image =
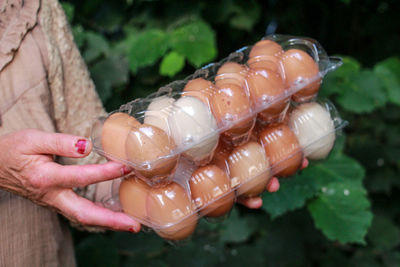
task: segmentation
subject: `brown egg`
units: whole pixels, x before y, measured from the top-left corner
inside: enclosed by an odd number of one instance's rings
[[[258,119],[256,119],[256,122],[254,128],[252,129],[251,138],[252,141],[257,142],[259,141],[259,138],[261,133],[268,124],[262,120]]]
[[[311,56],[307,53],[301,50],[297,49],[291,49],[282,54],[282,63],[284,70],[286,82],[286,87],[288,88],[294,85],[299,82],[306,82],[310,83],[292,96],[295,101],[305,101],[310,99],[316,95],[320,87],[321,81],[319,74],[319,69],[317,64]],[[306,81],[311,78],[310,82]]]
[[[189,182],[192,198],[197,208],[201,210],[201,214],[211,217],[218,217],[223,215],[230,211],[234,203],[234,199],[235,195],[233,190],[231,190],[230,179],[224,171],[215,165],[209,165],[196,169],[189,180]]]
[[[250,68],[255,69],[266,69],[282,74],[282,67],[280,63],[280,57],[284,52],[281,46],[277,43],[273,41],[269,40],[261,40],[254,45],[251,50],[249,54],[249,59],[247,63]]]
[[[227,173],[229,173],[228,162],[228,158],[231,153],[233,149],[233,146],[221,140],[220,140],[217,147],[215,151],[212,159],[210,163],[217,166],[221,169]]]
[[[217,121],[219,128],[228,127],[227,133],[233,135],[238,135],[243,134],[249,131],[253,126],[255,117],[251,116],[252,110],[250,99],[246,92],[242,88],[235,84],[230,84],[226,83],[216,89],[215,93],[211,99],[212,112]]]
[[[255,142],[249,142],[234,149],[228,159],[229,165],[230,175],[232,186],[240,185],[240,186],[237,190],[238,195],[241,195],[245,197],[255,197],[262,193],[265,189],[271,176],[270,173],[270,165],[263,149],[261,145]]]
[[[135,118],[125,113],[117,112],[108,117],[105,121],[102,128],[101,139],[102,147],[107,157],[123,160],[127,159],[126,155],[125,144],[128,135],[131,130],[135,126],[140,124]]]
[[[152,125],[140,124],[133,128],[129,134],[126,143],[126,154],[128,160],[138,165],[142,166],[135,168],[135,172],[145,178],[154,179],[156,182],[159,178],[161,179],[171,174],[176,166],[177,165],[178,157],[173,151],[176,147],[173,139],[162,130]]]
[[[217,72],[217,76],[215,77],[215,81],[216,85],[220,87],[227,83],[230,84],[234,83],[240,87],[243,87],[245,82],[245,78],[248,70],[244,65],[234,62],[226,62],[219,68]]]
[[[289,98],[285,95],[286,93],[283,80],[280,75],[275,72],[268,70],[250,70],[246,79],[247,81],[247,87],[250,94],[251,100],[253,104],[254,109],[259,110],[259,118],[267,122],[276,120],[286,108],[289,102]]]
[[[294,109],[294,106],[293,105],[289,105],[288,109],[286,110],[281,119],[279,122],[284,124],[287,125],[288,125],[289,121],[290,115]]]
[[[296,136],[290,129],[287,125],[281,123],[275,124],[268,127],[263,130],[260,135],[260,141],[264,147],[265,151],[273,170],[273,175],[281,176],[284,177],[292,175],[300,168],[303,158],[303,154],[299,143]]]
[[[283,50],[281,46],[277,43],[271,40],[261,40],[254,44],[254,45],[250,51],[249,56],[249,58],[257,57],[258,56],[274,56],[279,57],[283,52]]]
[[[176,183],[173,182],[160,187],[151,188],[147,198],[147,210],[150,221],[155,225],[155,231],[163,238],[171,240],[181,240],[186,238],[195,231],[197,223],[197,215],[194,211],[190,197],[188,195],[182,187]]]
[[[209,103],[209,98],[211,98],[214,93],[215,89],[215,88],[214,84],[210,81],[206,80],[202,78],[195,78],[197,79],[190,80],[184,87],[182,95],[185,96],[192,96],[197,98],[207,105],[208,107]]]
[[[147,216],[146,207],[146,203],[147,195],[150,189],[150,187],[144,182],[138,178],[134,176],[129,177],[124,179],[121,184],[119,190],[119,199],[124,212],[127,214],[132,216],[137,219],[146,220]]]

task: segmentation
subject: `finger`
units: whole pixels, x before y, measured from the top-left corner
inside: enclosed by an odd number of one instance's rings
[[[93,226],[98,226],[108,228],[114,230],[135,232],[139,232],[141,227],[139,223],[127,215],[121,212],[115,212],[103,207],[96,205],[92,202],[75,194],[72,190],[62,190],[47,197],[53,197],[49,200],[53,206],[56,207],[61,213],[67,217],[84,225]]]
[[[24,133],[25,153],[30,154],[46,154],[62,156],[67,157],[78,158],[87,156],[91,152],[92,148],[92,143],[87,138],[66,134],[56,133],[52,133],[44,132],[36,130],[26,130]]]
[[[280,186],[280,185],[279,181],[277,177],[272,177],[270,181],[268,182],[267,187],[267,191],[271,193],[276,192],[279,190]]]
[[[308,167],[309,163],[308,159],[306,158],[304,158],[301,166],[301,169],[305,169],[304,168]]]
[[[96,183],[121,177],[131,172],[130,168],[118,162],[111,161],[106,163],[101,164],[79,165],[65,165],[67,166],[60,165],[54,162],[49,162],[41,166],[42,175],[41,175],[42,179],[47,179],[47,181],[42,181],[49,187],[63,187],[68,188],[77,187],[81,187]]]
[[[248,208],[253,209],[257,209],[261,208],[262,204],[262,199],[259,197],[255,197],[253,198],[238,198],[238,200],[237,202]]]

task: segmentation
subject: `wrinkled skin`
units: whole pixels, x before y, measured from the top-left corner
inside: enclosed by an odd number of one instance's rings
[[[82,158],[88,156],[93,148],[90,141],[81,137],[57,133],[49,133],[31,129],[20,131],[6,135],[0,137],[0,146],[2,153],[0,153],[0,188],[12,192],[29,199],[37,204],[48,207],[62,214],[70,220],[84,225],[99,226],[108,229],[136,232],[140,231],[140,224],[123,213],[111,211],[77,195],[71,188],[75,187],[81,187],[107,180],[115,179],[131,171],[120,163],[112,162],[102,164],[80,165],[60,165],[54,161],[54,155],[75,158]]]

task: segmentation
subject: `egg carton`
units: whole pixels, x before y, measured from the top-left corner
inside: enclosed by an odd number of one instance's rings
[[[327,100],[319,100],[299,104],[292,102],[291,107],[280,122],[266,124],[259,120],[257,127],[253,129],[250,140],[237,146],[232,146],[222,141],[219,144],[210,163],[204,166],[198,166],[192,161],[184,157],[180,158],[176,170],[169,181],[151,186],[133,174],[113,182],[111,197],[105,199],[101,202],[109,209],[125,212],[143,225],[153,230],[165,239],[174,241],[184,239],[190,236],[195,230],[198,220],[203,217],[214,220],[227,217],[237,198],[248,198],[255,197],[263,193],[272,176],[285,177],[293,175],[300,167],[304,158],[311,160],[320,160],[326,158],[333,147],[337,134],[347,125],[347,121],[342,120],[333,105]]]
[[[96,152],[112,160],[120,161],[132,167],[134,171],[130,176],[113,183],[112,197],[103,201],[106,206],[114,210],[122,210],[166,239],[177,240],[186,238],[195,228],[198,217],[221,217],[229,211],[236,197],[253,197],[261,194],[272,176],[291,176],[300,166],[303,158],[320,159],[328,154],[333,145],[336,132],[346,125],[330,102],[317,100],[317,94],[324,75],[341,65],[341,59],[334,57],[329,57],[319,43],[313,39],[281,35],[271,35],[252,46],[239,49],[220,62],[207,65],[183,80],[172,82],[147,97],[129,102],[107,116],[97,119],[92,130],[92,140]]]

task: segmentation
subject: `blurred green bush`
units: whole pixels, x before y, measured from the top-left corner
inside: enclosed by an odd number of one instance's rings
[[[170,245],[152,233],[133,234],[112,232],[104,234],[92,234],[74,231],[77,259],[80,266],[215,266],[219,265],[240,266],[248,265],[267,266],[400,266],[399,194],[400,182],[400,64],[399,1],[354,1],[348,0],[324,1],[311,0],[303,1],[240,1],[236,0],[206,1],[125,0],[109,1],[102,0],[80,1],[71,0],[62,2],[71,25],[75,39],[89,68],[105,107],[110,111],[135,98],[145,96],[171,81],[185,77],[201,66],[223,58],[236,49],[253,43],[266,34],[277,33],[312,37],[320,42],[330,55],[337,54],[343,56],[343,66],[325,78],[320,94],[332,100],[342,115],[350,124],[336,143],[334,151],[327,161],[316,162],[291,179],[282,180],[280,192],[263,195],[264,207],[256,211],[236,206],[227,220],[216,224],[202,220],[193,238],[179,246]]]

